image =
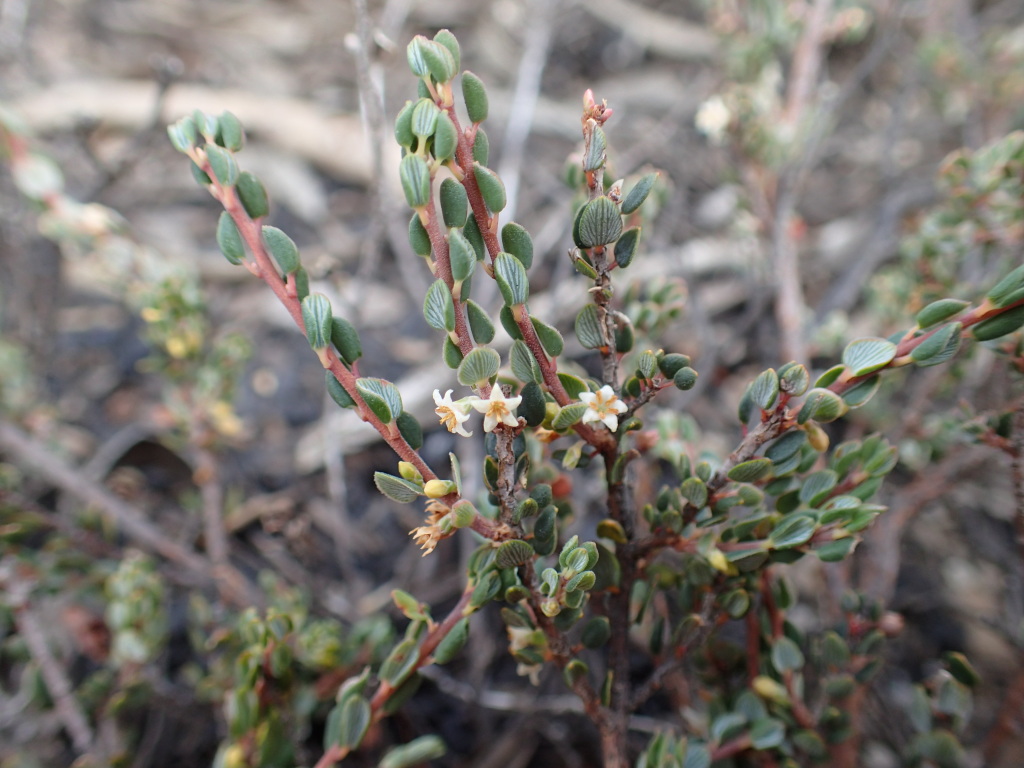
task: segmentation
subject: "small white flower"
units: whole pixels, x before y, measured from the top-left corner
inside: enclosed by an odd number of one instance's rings
[[[695,124],[698,130],[703,134],[714,144],[721,144],[724,140],[726,131],[732,118],[729,108],[721,97],[716,95],[705,101],[698,110],[695,120]]]
[[[611,431],[616,431],[618,424],[618,414],[627,411],[627,405],[620,400],[610,385],[605,385],[597,392],[580,392],[580,399],[588,406],[582,418],[582,423],[601,422]]]
[[[449,432],[468,437],[472,435],[472,432],[467,432],[463,426],[464,422],[468,420],[474,401],[480,400],[475,396],[469,397],[456,401],[451,400],[452,389],[449,389],[442,398],[438,389],[434,389],[433,396],[436,405],[435,412],[440,418],[440,423],[445,425]]]
[[[488,400],[477,399],[472,403],[472,407],[484,414],[484,432],[492,432],[499,423],[512,427],[518,426],[518,420],[514,413],[515,409],[521,401],[521,396],[510,397],[506,398],[500,386],[496,385],[492,387]]]

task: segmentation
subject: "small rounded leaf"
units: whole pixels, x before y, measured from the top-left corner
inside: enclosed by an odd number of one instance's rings
[[[464,618],[459,621],[438,645],[433,655],[434,663],[442,665],[447,663],[455,658],[465,645],[468,638],[468,618]]]
[[[582,346],[587,349],[596,349],[604,346],[604,342],[596,304],[586,304],[577,315],[575,321],[575,333]]]
[[[229,262],[237,266],[244,262],[246,254],[244,244],[238,229],[234,222],[228,213],[224,210],[220,215],[216,232],[216,238],[221,251]]]
[[[590,134],[582,164],[584,172],[592,172],[604,166],[606,161],[607,140],[603,130],[600,126],[594,126]]]
[[[617,206],[607,197],[601,196],[591,201],[583,208],[578,220],[578,231],[580,248],[591,248],[608,244],[618,239],[622,232],[622,220]]]
[[[936,330],[928,338],[912,350],[910,354],[912,360],[918,365],[924,367],[936,365],[946,362],[954,356],[959,349],[961,339],[962,323],[956,321]]]
[[[751,385],[750,394],[754,404],[764,411],[770,410],[775,404],[779,393],[780,385],[778,374],[774,369],[767,369],[760,374]]]
[[[848,408],[840,396],[830,390],[822,388],[816,388],[809,391],[803,405],[797,415],[798,424],[804,424],[810,419],[821,423],[825,423],[833,421],[845,414]]]
[[[501,252],[495,257],[493,265],[494,276],[506,306],[510,307],[525,304],[529,295],[529,283],[525,268],[519,260],[507,253]]]
[[[490,343],[493,339],[495,335],[495,328],[488,313],[479,305],[471,300],[465,302],[470,327],[474,340],[477,344],[484,345]]]
[[[456,73],[461,67],[461,54],[460,47],[455,35],[449,29],[441,29],[433,36],[433,41],[445,47],[452,57]]]
[[[426,294],[423,307],[423,314],[428,324],[434,329],[444,331],[454,331],[456,324],[455,308],[451,293],[444,280],[438,279],[431,285]]]
[[[615,245],[614,250],[614,256],[617,266],[621,268],[626,268],[631,264],[637,252],[641,234],[641,227],[633,227],[622,233]]]
[[[301,306],[304,325],[308,340],[312,349],[321,350],[325,348],[331,343],[332,323],[333,318],[330,301],[324,294],[314,293],[303,299]]]
[[[477,263],[475,251],[467,238],[458,229],[453,229],[449,235],[449,258],[453,279],[458,282],[466,280],[472,275]]]
[[[503,226],[501,233],[501,241],[503,250],[513,255],[522,263],[525,268],[529,269],[532,264],[534,253],[532,238],[524,227],[514,222],[509,222]]]
[[[968,302],[948,298],[934,301],[919,311],[915,317],[915,321],[920,328],[925,329],[938,324],[962,312],[969,304]]]
[[[457,376],[460,383],[467,386],[481,386],[487,383],[497,372],[500,366],[500,356],[498,352],[488,347],[477,347],[467,354],[458,368]]]
[[[269,214],[269,203],[266,191],[262,183],[255,175],[248,171],[244,171],[239,174],[236,184],[236,189],[239,199],[250,218],[257,219]]]
[[[447,751],[445,745],[440,737],[433,735],[420,737],[407,744],[393,748],[386,753],[379,764],[379,768],[411,768],[425,764],[429,761],[443,757]],[[438,661],[438,657],[446,641],[461,628],[463,640],[468,635],[464,625],[468,620],[463,618],[447,637],[442,641],[434,655],[435,663],[441,664],[445,663],[455,655],[451,654],[443,661]]]
[[[454,156],[458,146],[458,131],[448,114],[442,111],[438,118],[433,137],[433,146],[432,153],[438,161],[445,162]]]
[[[416,138],[412,130],[412,115],[417,103],[412,101],[407,101],[398,115],[395,122],[394,134],[396,140],[399,145],[407,149],[410,149]]]
[[[462,92],[468,116],[472,123],[480,123],[487,119],[489,106],[488,99],[485,87],[481,79],[470,71],[465,71],[462,76]]]
[[[267,250],[285,274],[293,273],[300,267],[299,252],[295,243],[288,235],[278,228],[264,224],[262,228],[263,240]]]
[[[223,186],[232,186],[238,180],[239,170],[232,153],[216,145],[207,144],[205,148],[206,155],[214,178]]]
[[[350,322],[343,318],[335,316],[332,318],[331,335],[331,341],[337,350],[344,363],[351,365],[362,356],[361,342],[357,330]]]
[[[428,232],[420,220],[418,214],[414,214],[410,219],[408,231],[408,237],[410,245],[416,254],[423,257],[429,257],[432,252],[432,246]]]
[[[431,181],[430,172],[426,162],[416,154],[407,154],[401,161],[399,169],[401,185],[409,207],[420,210],[429,204],[431,191]]]
[[[491,170],[476,161],[473,169],[475,178],[482,197],[489,210],[494,214],[503,210],[507,202],[505,188],[500,178]]]
[[[245,136],[243,128],[240,122],[236,116],[230,112],[225,111],[218,117],[218,128],[215,142],[221,146],[233,152],[237,152],[243,148]]]
[[[498,568],[514,568],[531,561],[535,554],[532,546],[528,543],[520,539],[514,539],[503,542],[498,548],[495,561]]]
[[[897,348],[895,344],[885,339],[877,338],[866,338],[853,341],[844,350],[842,360],[843,364],[849,368],[852,376],[862,376],[877,370],[885,366],[895,358]]]
[[[560,333],[553,327],[546,324],[535,317],[531,317],[530,320],[545,351],[552,357],[558,357],[562,352],[564,348],[564,341]]]
[[[465,188],[453,178],[447,177],[440,183],[439,198],[443,221],[447,228],[461,228],[465,226],[468,213],[468,198]]]
[[[766,476],[771,472],[772,462],[769,458],[756,458],[738,464],[730,469],[727,476],[731,480],[737,482],[753,482]]]
[[[433,136],[441,110],[430,98],[421,98],[415,103],[412,113],[410,126],[413,135],[423,140]]]
[[[979,341],[986,341],[999,338],[1015,331],[1024,325],[1024,306],[1020,306],[985,320],[972,327],[971,332],[975,339]]]
[[[677,389],[684,391],[688,391],[694,387],[698,378],[698,372],[690,367],[684,367],[677,371],[673,378],[673,382]]]
[[[646,199],[654,185],[658,177],[659,173],[656,172],[645,175],[632,187],[623,200],[621,206],[621,213],[627,215],[632,213],[640,207]]]

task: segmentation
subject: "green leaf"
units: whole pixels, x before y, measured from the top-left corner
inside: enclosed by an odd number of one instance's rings
[[[836,381],[846,368],[843,364],[839,364],[827,370],[819,376],[814,385],[817,388],[826,388]]]
[[[985,320],[972,327],[971,332],[975,339],[979,341],[988,341],[1004,336],[1017,330],[1024,324],[1024,306],[1020,306]]]
[[[314,293],[306,297],[301,303],[302,317],[308,341],[314,350],[322,350],[330,344],[332,327],[332,311],[330,301],[324,294]]]
[[[356,382],[357,389],[364,400],[378,418],[386,424],[391,423],[403,410],[401,396],[396,386],[388,381],[377,378],[359,378]]]
[[[597,305],[590,303],[584,306],[577,315],[575,321],[575,333],[582,346],[587,349],[596,349],[604,346]]]
[[[461,67],[461,52],[460,47],[455,35],[449,29],[441,29],[433,37],[434,42],[445,47],[451,56],[456,73]],[[389,767],[381,766],[381,768],[399,768],[397,767]]]
[[[925,329],[938,324],[958,314],[969,306],[969,302],[946,298],[932,302],[918,312],[914,319],[920,328]]]
[[[534,249],[532,239],[527,230],[519,224],[514,222],[507,222],[501,230],[501,241],[503,250],[513,255],[523,264],[524,268],[529,269],[532,264],[534,253]]]
[[[497,372],[500,366],[500,356],[498,352],[488,347],[476,347],[467,354],[458,368],[457,376],[460,383],[467,386],[479,387],[488,383]]]
[[[810,419],[823,423],[827,423],[835,420],[845,414],[848,408],[840,396],[830,390],[820,388],[816,388],[809,391],[803,405],[797,415],[798,424],[804,424]]]
[[[751,745],[756,750],[764,750],[779,747],[785,741],[785,726],[782,721],[767,717],[753,722],[750,732]]]
[[[454,331],[456,324],[455,308],[451,294],[444,280],[438,279],[430,287],[427,291],[423,307],[423,313],[428,325],[437,330]]]
[[[495,562],[498,568],[514,568],[527,563],[533,559],[535,552],[530,544],[520,539],[512,539],[504,542],[498,547]]]
[[[229,111],[224,111],[218,118],[218,129],[216,137],[216,143],[233,152],[239,151],[243,148],[245,136],[243,128],[237,117]]]
[[[476,253],[478,262],[484,259],[486,252],[485,244],[477,222],[474,216],[469,216],[463,229],[463,233],[474,249]]]
[[[266,191],[261,181],[255,175],[248,171],[244,171],[239,174],[236,186],[236,191],[244,209],[250,218],[257,219],[267,216],[269,212],[269,203]]]
[[[644,175],[630,190],[623,199],[621,206],[621,213],[625,215],[631,214],[641,206],[646,199],[654,185],[659,175],[657,172]]]
[[[772,531],[769,537],[770,545],[777,549],[788,549],[800,546],[810,540],[816,530],[817,524],[813,518],[802,514],[790,514],[784,518]]]
[[[267,250],[285,274],[290,274],[294,272],[301,266],[298,248],[292,239],[283,231],[273,226],[265,225],[262,228],[262,238]]]
[[[465,281],[472,275],[477,263],[475,250],[467,238],[458,230],[452,229],[448,235],[449,249],[449,256],[453,279],[459,282]]]
[[[465,226],[468,214],[468,197],[465,188],[453,178],[447,177],[441,182],[439,190],[439,197],[443,220],[447,228],[460,228]]]
[[[582,161],[582,167],[585,172],[592,172],[604,166],[606,161],[607,140],[603,130],[600,126],[594,126]]]
[[[822,562],[838,562],[847,557],[853,550],[857,543],[857,539],[851,536],[846,537],[834,540],[816,548],[814,552]]]
[[[489,104],[486,89],[481,79],[469,70],[462,73],[462,91],[468,117],[472,123],[480,123],[487,119],[489,108]]]
[[[438,83],[447,83],[457,75],[457,69],[454,58],[447,47],[429,39],[422,46],[420,53],[431,77]]]
[[[938,329],[924,341],[912,350],[910,354],[912,360],[920,367],[926,367],[941,364],[955,356],[959,349],[961,341],[962,323],[956,322]]]
[[[804,394],[809,384],[809,375],[805,366],[791,363],[779,369],[780,383],[780,389],[794,397],[798,397]]]
[[[560,431],[567,429],[577,423],[582,417],[588,406],[583,403],[570,403],[561,409],[553,420],[552,425],[553,430]]]
[[[167,126],[167,130],[169,138],[172,144],[177,151],[184,153],[188,152],[195,147],[197,138],[194,120],[189,117],[185,117]]]
[[[411,126],[412,133],[421,140],[433,136],[441,110],[430,98],[421,98],[416,103],[412,113]]]
[[[473,173],[482,197],[490,212],[497,213],[504,209],[507,201],[505,189],[503,183],[496,173],[478,162],[474,162]]]
[[[780,673],[800,669],[805,663],[804,655],[797,644],[787,636],[781,636],[772,644],[771,654],[772,664]]]
[[[423,433],[422,428],[418,421],[413,415],[406,411],[402,411],[397,417],[396,421],[400,434],[413,450],[418,450],[422,447],[423,441]]]
[[[728,472],[728,478],[733,481],[738,482],[753,482],[769,475],[772,468],[772,461],[767,458],[755,458],[736,465]]]
[[[1024,265],[1016,268],[996,284],[987,294],[988,301],[997,308],[1003,308],[1024,298]]]
[[[414,597],[406,591],[399,589],[393,589],[391,593],[391,597],[396,606],[405,617],[411,621],[426,621],[430,619],[429,610]]]
[[[423,35],[416,35],[410,42],[407,47],[407,61],[412,72],[417,78],[423,78],[429,74],[428,66],[423,54],[426,44],[430,42]]]
[[[407,154],[400,162],[399,171],[401,184],[407,203],[410,207],[418,210],[426,207],[430,203],[431,189],[431,181],[430,172],[426,162],[423,158],[415,154]]]
[[[398,687],[415,670],[419,656],[417,639],[406,639],[396,645],[387,658],[382,662],[379,673],[379,677],[393,687]]]
[[[429,257],[432,252],[432,246],[429,235],[419,218],[418,214],[413,214],[409,222],[408,237],[410,245],[416,254],[423,257]]]
[[[447,112],[442,111],[439,116],[433,137],[432,154],[439,162],[445,162],[454,157],[458,147],[458,131]]]
[[[707,486],[699,477],[689,477],[680,486],[680,492],[683,498],[687,500],[692,506],[698,509],[702,508],[707,504],[708,496]]]
[[[465,305],[467,310],[468,320],[475,342],[482,345],[489,344],[493,339],[495,335],[495,328],[487,312],[475,302],[471,300],[466,300]]]
[[[779,391],[779,378],[777,372],[773,369],[767,369],[760,374],[751,385],[750,393],[753,401],[762,411],[769,411],[774,405],[777,399]]]
[[[854,385],[854,386],[842,393],[841,398],[846,405],[851,408],[857,408],[862,406],[868,402],[878,391],[881,383],[881,377],[877,374]]]
[[[845,348],[842,359],[843,363],[849,368],[852,376],[862,376],[877,370],[885,366],[895,358],[897,348],[895,344],[885,339],[877,338],[866,338],[853,341]]]
[[[229,262],[235,265],[243,263],[246,255],[244,243],[237,227],[227,211],[221,211],[216,232],[216,239],[222,253]]]
[[[585,381],[571,374],[560,372],[557,375],[563,387],[568,395],[571,399],[578,399],[581,392],[590,391]]]
[[[438,645],[433,654],[433,663],[441,665],[446,664],[455,658],[465,645],[468,638],[469,621],[468,617],[460,620]]]
[[[213,177],[223,186],[228,187],[233,186],[237,180],[239,173],[237,163],[232,153],[215,145],[207,144],[205,150]]]
[[[564,348],[564,341],[560,333],[553,327],[541,321],[535,317],[531,317],[531,322],[544,349],[552,358],[558,357],[562,352]]]
[[[486,166],[489,160],[489,141],[487,133],[483,128],[478,126],[473,142],[472,154],[473,160],[483,166]]]
[[[357,331],[353,325],[343,318],[335,316],[332,318],[331,335],[331,341],[337,350],[339,355],[346,364],[350,365],[362,356],[361,342]]]
[[[807,437],[805,432],[798,430],[794,430],[784,434],[773,443],[765,452],[766,457],[777,463],[782,462],[799,452],[801,448],[807,441]]]
[[[374,475],[374,482],[378,490],[386,497],[400,503],[409,503],[417,499],[422,493],[421,488],[416,484],[399,477],[378,471]]]
[[[447,366],[452,369],[457,369],[461,363],[463,356],[461,351],[457,345],[451,340],[450,336],[446,335],[443,342],[443,358]]]
[[[443,757],[446,753],[446,748],[442,739],[434,734],[420,737],[409,743],[389,750],[379,764],[379,768],[413,768],[424,764],[431,760]],[[456,627],[460,626],[467,620],[463,619]]]
[[[325,382],[328,393],[337,405],[344,408],[352,408],[356,407],[356,402],[344,388],[331,371],[327,370],[325,373]]]
[[[638,226],[624,231],[616,242],[614,249],[614,257],[616,265],[620,268],[627,268],[632,262],[638,250],[642,228]]]
[[[417,102],[407,101],[396,118],[394,130],[394,135],[397,143],[404,148],[408,150],[416,140],[412,130],[412,114]]]
[[[494,275],[505,304],[510,307],[525,304],[529,295],[529,284],[526,271],[521,262],[510,254],[502,252],[495,257],[493,265]]]
[[[591,248],[608,244],[618,239],[622,232],[622,219],[617,206],[607,196],[601,196],[591,201],[584,206],[580,215],[578,229],[580,248]]]
[[[739,733],[747,723],[747,719],[743,714],[736,712],[727,712],[714,718],[709,729],[709,735],[714,742],[719,743],[726,741],[740,734]]]
[[[517,340],[513,343],[509,356],[510,366],[515,377],[524,383],[533,382],[539,383],[543,380],[540,368],[528,346],[522,340]]]
[[[673,383],[680,391],[687,391],[693,388],[697,382],[698,376],[697,371],[689,367],[684,367],[677,371],[673,378]]]
[[[799,498],[801,502],[809,506],[815,507],[826,499],[828,495],[838,482],[838,476],[833,470],[825,469],[808,475],[804,480],[799,493]]]

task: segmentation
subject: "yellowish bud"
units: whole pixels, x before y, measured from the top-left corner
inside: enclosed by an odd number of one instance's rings
[[[429,498],[437,499],[442,498],[451,492],[450,485],[448,481],[438,479],[434,479],[426,482],[424,486],[424,494]]]

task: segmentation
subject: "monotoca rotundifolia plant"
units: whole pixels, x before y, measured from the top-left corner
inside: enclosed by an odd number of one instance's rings
[[[945,297],[923,307],[909,328],[888,338],[857,338],[846,347],[841,361],[816,378],[798,361],[765,370],[750,383],[739,404],[740,440],[728,456],[657,449],[642,413],[665,390],[689,390],[698,379],[690,358],[676,349],[636,348],[638,334],[617,293],[617,280],[639,254],[643,204],[659,181],[654,172],[626,182],[606,175],[608,106],[587,92],[582,101],[581,202],[573,215],[571,259],[580,279],[575,339],[601,362],[598,377],[567,361],[561,332],[531,311],[529,275],[535,248],[524,226],[500,218],[507,201],[502,181],[489,166],[487,92],[479,77],[461,69],[459,45],[447,29],[430,39],[418,35],[406,49],[419,94],[399,111],[393,133],[402,150],[399,181],[410,209],[409,243],[433,278],[423,302],[424,320],[440,334],[438,352],[457,377],[459,390],[439,385],[433,394],[438,420],[451,433],[486,444],[483,466],[429,466],[420,453],[423,432],[393,383],[365,370],[359,333],[320,293],[311,292],[298,249],[287,233],[263,223],[270,208],[261,180],[238,166],[244,131],[235,116],[194,113],[169,127],[172,144],[190,158],[194,175],[223,206],[216,237],[225,257],[266,282],[289,312],[326,371],[330,397],[374,427],[400,459],[393,473],[376,472],[376,487],[395,502],[424,505],[425,520],[410,533],[425,555],[443,556],[448,538],[468,528],[483,541],[469,560],[460,600],[441,618],[409,593],[394,591],[394,602],[410,623],[384,658],[339,685],[326,725],[322,767],[358,751],[370,725],[393,712],[416,689],[423,666],[451,661],[467,642],[469,617],[496,602],[519,672],[533,681],[549,665],[558,668],[595,727],[606,768],[625,768],[640,752],[630,737],[631,718],[671,676],[685,671],[695,689],[686,721],[651,740],[638,765],[695,768],[731,757],[735,765],[857,765],[856,701],[880,666],[885,637],[899,629],[893,615],[852,595],[844,600],[842,620],[821,637],[808,638],[786,619],[795,597],[779,570],[808,555],[830,563],[850,556],[862,531],[884,510],[871,499],[897,460],[896,449],[877,435],[832,446],[823,425],[868,402],[887,370],[937,365],[956,356],[963,339],[997,340],[1024,326],[1024,266],[1006,275],[978,304]],[[922,691],[918,759],[942,762],[959,749],[954,732],[964,719],[948,703],[968,704],[973,674],[962,657],[951,657],[941,679]],[[606,494],[593,541],[573,533],[573,504],[552,482],[571,472],[600,472]],[[254,707],[221,747],[224,765],[278,765],[259,744],[273,710]],[[411,765],[437,754],[444,746],[427,735],[386,758],[382,765]],[[634,492],[632,464],[657,461],[666,482],[650,499]],[[494,280],[503,302],[496,316],[473,298],[475,284]],[[487,492],[477,499],[463,494],[465,472],[480,473]],[[288,628],[252,634],[278,648]],[[507,353],[496,340],[499,325],[511,339]],[[243,700],[253,675],[238,678]]]

